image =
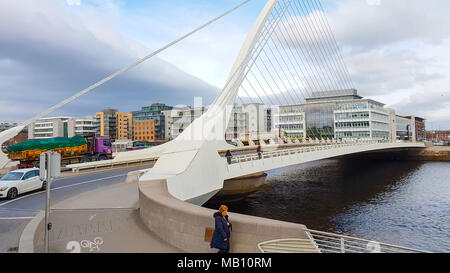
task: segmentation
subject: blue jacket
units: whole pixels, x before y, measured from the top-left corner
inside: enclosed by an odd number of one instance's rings
[[[213,216],[215,220],[215,228],[211,242],[210,247],[212,248],[216,248],[222,250],[224,250],[229,249],[229,245],[230,231],[226,221],[220,212],[216,212]],[[224,241],[225,238],[227,238],[227,241]]]

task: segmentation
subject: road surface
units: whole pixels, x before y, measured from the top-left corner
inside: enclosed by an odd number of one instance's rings
[[[41,210],[45,210],[45,191],[35,191],[21,195],[13,200],[0,199],[0,253],[11,252],[17,252],[19,243],[20,236],[28,222]],[[117,169],[102,171],[77,174],[55,180],[51,186],[51,203],[56,204],[76,195],[110,185],[124,182],[128,172],[141,169],[149,168],[149,165],[142,165],[144,166]]]

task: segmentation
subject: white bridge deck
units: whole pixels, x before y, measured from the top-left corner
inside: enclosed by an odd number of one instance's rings
[[[371,142],[335,143],[320,145],[270,151],[261,153],[261,158],[255,153],[246,155],[236,156],[231,159],[231,164],[228,164],[224,158],[224,163],[227,169],[227,175],[226,179],[230,179],[251,174],[308,162],[330,158],[351,154],[374,151],[381,150],[408,148],[425,148],[424,143],[407,143]]]

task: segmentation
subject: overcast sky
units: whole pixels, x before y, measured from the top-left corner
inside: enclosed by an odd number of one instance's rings
[[[180,36],[237,4],[243,0],[152,0],[148,1],[102,0],[0,0],[0,121],[23,121],[152,51]],[[335,35],[342,49],[353,80],[361,95],[378,100],[396,109],[399,114],[415,114],[428,119],[430,128],[450,129],[450,15],[450,0],[322,0]],[[209,104],[222,87],[243,42],[266,1],[254,0],[252,2],[224,19],[144,64],[63,108],[55,114],[81,116],[95,113],[103,108],[112,107],[127,112],[155,102],[171,104],[193,104],[193,96],[201,96]]]

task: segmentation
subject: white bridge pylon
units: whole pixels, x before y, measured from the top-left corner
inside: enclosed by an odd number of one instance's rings
[[[154,167],[140,178],[141,182],[166,178],[168,190],[173,196],[181,200],[201,204],[207,200],[223,188],[223,184],[227,175],[226,170],[225,159],[220,157],[217,151],[229,145],[224,141],[225,133],[239,88],[243,80],[250,61],[251,54],[259,38],[265,23],[279,0],[268,1],[249,34],[235,62],[225,86],[210,108],[200,117],[195,120],[174,140],[165,144]]]
[[[274,101],[278,101],[278,105],[287,104],[299,104],[314,91],[327,92],[334,90],[353,88],[349,75],[323,13],[319,0],[268,0],[247,37],[232,68],[226,84],[217,98],[207,112],[197,119],[174,140],[154,150],[143,151],[139,156],[159,157],[154,167],[140,178],[141,183],[158,179],[166,179],[169,193],[177,198],[192,203],[201,204],[223,188],[224,180],[230,178],[229,169],[224,158],[220,157],[217,151],[222,150],[227,145],[224,139],[226,129],[230,120],[231,112],[236,100],[258,100],[258,104],[275,105]]]

